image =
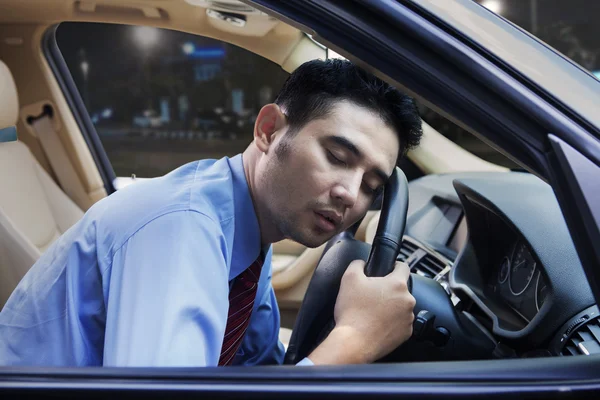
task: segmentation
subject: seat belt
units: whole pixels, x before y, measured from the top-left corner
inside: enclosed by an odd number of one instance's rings
[[[63,191],[78,205],[83,209],[90,203],[90,199],[66,152],[66,151],[52,123],[53,111],[51,105],[45,105],[42,114],[36,117],[30,116],[27,119],[28,124],[32,127],[40,141],[42,147]]]

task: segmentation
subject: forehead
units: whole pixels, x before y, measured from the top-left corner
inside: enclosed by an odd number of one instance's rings
[[[329,115],[310,124],[317,128],[313,134],[320,136],[326,136],[333,135],[342,136],[352,142],[366,159],[390,174],[395,165],[399,150],[399,139],[397,133],[374,112],[358,105],[346,101],[342,101],[334,105]]]

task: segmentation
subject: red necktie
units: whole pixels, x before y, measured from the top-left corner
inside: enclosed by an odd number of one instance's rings
[[[248,327],[255,300],[259,279],[264,260],[263,252],[259,256],[252,264],[252,265],[235,278],[229,294],[229,309],[225,333],[219,361],[219,366],[226,366],[231,364]]]

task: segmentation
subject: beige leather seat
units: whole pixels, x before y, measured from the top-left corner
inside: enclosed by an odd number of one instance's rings
[[[82,217],[83,213],[80,208],[67,197],[36,160],[24,143],[18,142],[0,143],[0,307],[2,307],[20,280],[39,257],[58,237]],[[6,65],[0,60],[0,129],[15,126],[18,120],[19,106],[17,92],[13,78]]]

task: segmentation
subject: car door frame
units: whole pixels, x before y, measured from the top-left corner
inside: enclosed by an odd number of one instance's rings
[[[547,99],[494,60],[443,24],[408,1],[371,1],[255,0],[253,4],[313,33],[315,37],[358,62],[363,60],[411,93],[418,93],[435,110],[511,154],[530,170],[549,181],[555,189],[563,210],[584,205],[594,211],[590,204],[595,191],[585,190],[586,180],[578,179],[582,169],[598,168],[600,146],[581,151],[579,137],[589,135],[581,125],[550,105]],[[600,390],[600,357],[590,356],[475,361],[315,367],[280,366],[247,368],[57,368],[0,368],[0,393],[3,397],[13,395],[111,397],[159,397],[182,398],[202,394],[217,398],[240,396],[251,398],[316,398],[335,395],[353,398],[374,395],[381,397],[487,398],[495,396],[517,395],[522,398],[560,398],[596,393]],[[584,214],[572,210],[565,215],[597,299],[598,272],[593,267],[598,260],[586,241],[594,239],[592,230],[581,224]],[[484,96],[491,96],[483,104],[477,104]],[[574,178],[579,190],[573,190]],[[384,51],[390,57],[380,58]],[[481,88],[482,77],[487,85]],[[401,31],[406,37],[396,35]]]
[[[115,191],[115,186],[116,176],[111,164],[86,107],[61,52],[56,39],[58,24],[47,29],[42,38],[42,44],[41,48],[51,70],[60,88],[71,111],[86,144],[89,149],[104,185],[105,190],[108,196]]]

